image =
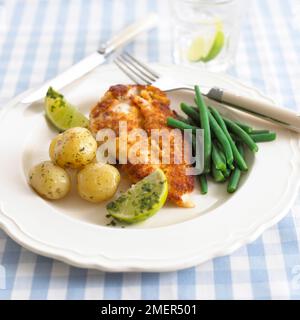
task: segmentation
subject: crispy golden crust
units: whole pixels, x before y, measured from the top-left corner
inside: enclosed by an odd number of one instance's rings
[[[119,121],[127,121],[127,125],[128,131],[134,128],[138,128],[143,126],[143,118],[141,115],[140,109],[131,101],[131,97],[130,88],[134,94],[135,88],[136,87],[132,86],[116,85],[118,86],[113,86],[106,92],[104,96],[92,109],[90,113],[90,129],[95,135],[100,129],[107,128],[113,129],[118,136],[119,128]],[[117,112],[115,110],[120,103],[127,104],[130,108],[129,113],[123,112]]]
[[[98,104],[92,108],[90,115],[90,129],[95,135],[101,128],[112,128],[118,137],[119,131],[119,121],[127,121],[127,130],[128,134],[133,128],[144,128],[149,135],[152,129],[164,129],[169,131],[171,129],[166,124],[167,117],[176,116],[171,110],[169,106],[170,102],[166,95],[157,88],[151,86],[129,85],[117,85],[111,87]],[[168,180],[169,190],[168,199],[179,206],[186,207],[194,206],[186,195],[193,191],[194,187],[194,180],[193,176],[186,175],[186,169],[190,166],[185,163],[176,164],[175,159],[183,156],[183,151],[178,148],[172,136],[170,146],[170,164],[134,164],[130,163],[121,165],[121,169],[126,172],[132,182],[136,182],[153,172],[158,166],[164,171]],[[161,150],[161,142],[158,141],[157,149]],[[150,141],[149,146],[157,143],[154,141]],[[160,150],[159,155],[161,161],[162,155]],[[148,157],[150,158],[150,146]],[[129,141],[128,144],[133,143]]]

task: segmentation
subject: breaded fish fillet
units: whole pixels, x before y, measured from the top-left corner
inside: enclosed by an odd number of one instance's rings
[[[119,133],[119,121],[127,121],[127,132],[130,133],[133,129],[142,128],[150,135],[152,129],[171,130],[166,124],[167,117],[176,116],[171,110],[169,106],[170,102],[166,95],[157,88],[151,86],[129,85],[116,85],[111,87],[105,94],[103,98],[92,109],[90,113],[90,129],[95,134],[101,129],[108,128],[113,129],[118,137]],[[171,135],[169,153],[170,163],[155,163],[151,162],[150,151],[150,145],[158,152],[160,161],[163,155],[163,149],[160,141],[154,141],[147,138],[149,143],[149,147],[143,156],[148,159],[148,163],[129,163],[121,165],[121,169],[128,175],[132,182],[136,182],[148,175],[159,166],[165,173],[168,181],[169,189],[168,198],[177,205],[183,207],[192,207],[193,203],[189,200],[189,194],[194,190],[194,177],[186,174],[186,170],[190,165],[182,161],[179,163],[174,160],[183,157],[183,152],[181,144],[179,150],[175,139]],[[128,147],[134,142],[128,139]]]

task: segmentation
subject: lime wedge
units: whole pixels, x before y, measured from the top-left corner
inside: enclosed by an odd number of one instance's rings
[[[142,221],[154,215],[164,204],[167,198],[168,192],[168,186],[166,177],[161,169],[158,169],[134,185],[128,190],[122,194],[115,200],[109,203],[106,208],[110,215],[114,218],[122,222],[129,223],[129,224]]]
[[[202,58],[201,57],[201,61],[206,62],[213,60],[221,51],[224,45],[225,39],[225,38],[224,34],[222,30],[218,30],[215,35],[215,37],[212,45],[210,49],[208,54]]]
[[[201,36],[198,37],[193,40],[188,50],[187,55],[189,61],[194,62],[200,61],[207,62],[213,59],[220,53],[223,48],[225,42],[225,38],[223,30],[223,26],[221,21],[217,20],[215,24],[215,31],[214,35],[209,37]]]
[[[75,127],[88,127],[90,121],[74,107],[65,100],[63,95],[57,92],[51,87],[49,87],[45,99],[45,109],[46,115],[50,122],[60,131],[64,131],[70,128]]]
[[[203,37],[199,37],[195,39],[194,40],[190,46],[188,52],[188,57],[189,61],[194,62],[196,62],[200,60],[207,55],[211,47],[211,44]]]

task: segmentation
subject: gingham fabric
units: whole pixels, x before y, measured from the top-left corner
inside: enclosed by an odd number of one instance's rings
[[[0,262],[1,266],[0,299],[300,299],[300,253],[299,249],[300,225],[300,196],[287,216],[278,224],[265,232],[258,240],[241,248],[229,256],[220,257],[196,267],[176,272],[162,273],[105,273],[93,270],[78,269],[57,261],[34,254],[22,248],[8,237],[4,232],[0,230]],[[2,105],[15,95],[52,77],[96,49],[99,44],[125,25],[150,11],[159,11],[161,24],[159,28],[139,37],[128,46],[128,50],[144,60],[166,63],[172,63],[172,51],[169,28],[166,22],[170,14],[168,0],[26,0],[0,0],[0,101]],[[275,99],[281,104],[294,109],[300,106],[300,11],[299,0],[246,0],[247,16],[243,24],[236,64],[232,74],[246,83],[252,84]],[[5,156],[5,150],[1,150],[1,156]],[[276,172],[274,172],[274,183],[276,183]]]

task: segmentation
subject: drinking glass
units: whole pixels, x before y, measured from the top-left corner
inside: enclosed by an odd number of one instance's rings
[[[243,0],[170,0],[172,13],[173,46],[175,63],[180,64],[196,65],[214,71],[224,71],[233,64],[237,48],[240,29],[242,6]]]

